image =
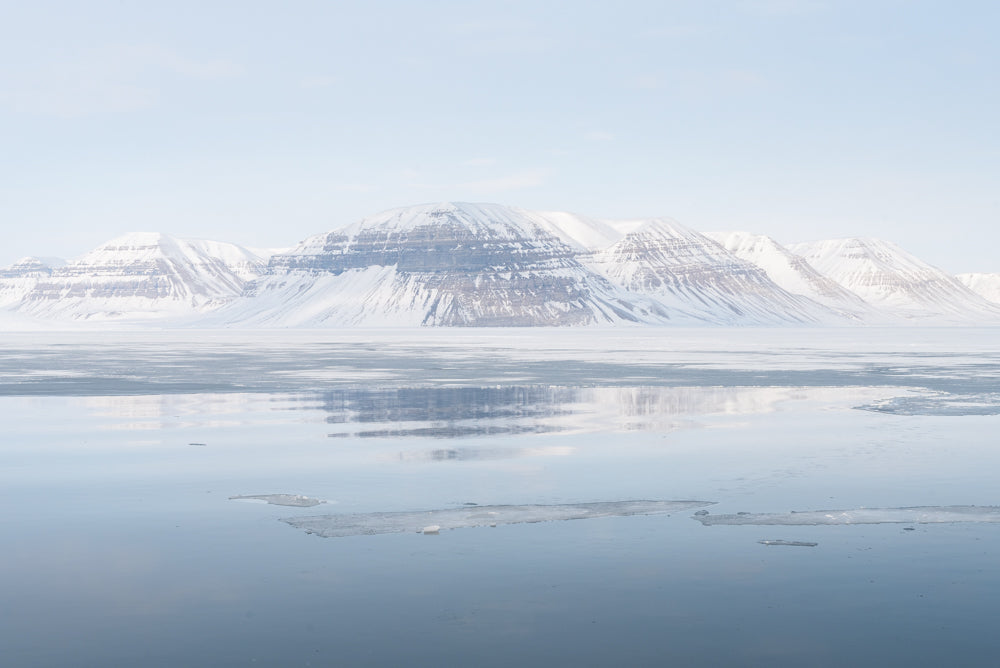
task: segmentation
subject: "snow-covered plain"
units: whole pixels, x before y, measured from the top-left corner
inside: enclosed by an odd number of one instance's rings
[[[12,615],[0,628],[5,659],[14,665],[241,664],[444,665],[662,665],[943,665],[962,647],[965,657],[991,657],[1000,526],[995,523],[998,420],[1000,351],[994,329],[898,328],[876,329],[441,329],[9,333],[0,344],[0,506],[6,509],[0,584]],[[705,502],[704,508],[657,503],[689,499]]]

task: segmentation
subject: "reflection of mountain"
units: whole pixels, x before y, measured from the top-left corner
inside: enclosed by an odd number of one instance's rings
[[[80,398],[81,404],[106,420],[106,430],[155,430],[301,422],[303,412],[313,412],[310,422],[323,420],[331,429],[330,437],[366,439],[448,438],[551,433],[585,433],[642,430],[670,431],[705,416],[758,414],[773,411],[782,401],[822,397],[830,402],[844,396],[849,402],[858,399],[857,388],[741,387],[563,387],[526,385],[479,387],[419,387],[333,390],[320,393],[280,394],[259,393],[171,394]],[[455,448],[433,449],[406,459],[441,461],[519,457],[527,455],[525,448]]]
[[[471,446],[471,447],[440,448],[425,450],[411,450],[398,453],[394,458],[405,462],[450,462],[485,461],[537,456],[565,456],[573,454],[575,448],[568,446],[553,446],[533,448]]]
[[[213,428],[266,423],[274,420],[273,412],[284,410],[301,409],[301,402],[296,395],[248,393],[200,393],[196,394],[153,394],[110,396],[87,396],[74,400],[85,407],[94,415],[106,419],[103,428],[108,430],[147,431],[188,428]]]
[[[323,410],[328,412],[326,419],[329,424],[348,425],[354,423],[368,427],[350,434],[359,437],[400,437],[404,436],[453,437],[544,432],[559,429],[543,420],[566,412],[569,405],[575,402],[576,390],[568,388],[532,386],[499,386],[501,387],[405,388],[374,390],[339,390],[321,394]],[[342,436],[342,432],[330,436]]]
[[[558,405],[574,401],[577,390],[566,388],[523,386],[498,386],[500,387],[406,388],[379,390],[344,390],[322,393],[323,408],[330,413],[326,421],[332,424],[354,422],[358,423],[458,420],[472,420],[550,416]]]
[[[587,432],[646,429],[669,430],[688,420],[707,415],[764,413],[774,410],[779,402],[803,396],[801,388],[696,387],[575,388],[542,386],[504,386],[500,387],[358,389],[329,391],[320,395],[322,409],[328,412],[326,422],[342,426],[330,437],[383,438],[416,437],[451,438],[491,435],[556,432]],[[469,459],[472,455],[455,450],[437,450],[426,453],[426,460]],[[498,458],[495,452],[486,458]]]

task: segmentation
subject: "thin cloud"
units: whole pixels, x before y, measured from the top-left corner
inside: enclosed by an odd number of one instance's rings
[[[341,192],[369,193],[377,189],[373,185],[360,183],[343,183],[334,185],[334,190]]]
[[[466,47],[474,51],[484,53],[504,53],[513,54],[534,53],[551,50],[553,46],[554,36],[533,22],[508,20],[484,20],[457,23],[447,26],[445,30],[459,40],[467,42]]]
[[[625,82],[627,87],[636,89],[647,90],[655,90],[663,87],[663,81],[661,77],[649,74],[640,74],[629,77]]]
[[[827,3],[820,0],[744,0],[743,7],[747,10],[756,13],[774,15],[797,15],[811,13],[827,9]]]
[[[609,132],[597,130],[588,132],[584,135],[587,140],[597,142],[609,142],[615,140],[615,135]]]
[[[488,178],[462,182],[450,183],[412,183],[411,186],[425,190],[435,190],[447,192],[474,190],[483,193],[494,193],[540,187],[546,185],[548,173],[544,170],[526,170],[511,174]]]
[[[339,79],[336,77],[330,76],[317,75],[313,76],[305,76],[300,79],[299,82],[300,87],[307,89],[316,89],[327,88],[338,83]]]
[[[666,39],[689,37],[707,32],[702,26],[689,25],[674,25],[649,28],[642,33],[644,37]]]
[[[697,69],[677,70],[661,74],[636,76],[626,80],[625,85],[632,89],[668,91],[672,95],[687,98],[698,98],[709,96],[745,94],[766,88],[770,85],[768,78],[759,71],[741,68],[704,70]]]
[[[19,68],[0,81],[0,104],[17,112],[67,117],[95,114],[132,112],[155,106],[162,97],[163,78],[173,76],[183,79],[207,81],[232,78],[243,74],[243,68],[236,63],[223,59],[195,59],[165,48],[148,45],[130,45],[84,50],[67,61],[44,63]]]
[[[500,192],[545,186],[547,174],[541,170],[530,170],[509,175],[465,183],[457,186],[461,188],[473,189],[490,192]]]

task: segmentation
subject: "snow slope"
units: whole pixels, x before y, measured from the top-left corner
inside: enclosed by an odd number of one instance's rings
[[[1000,303],[1000,273],[968,273],[956,275],[956,279],[968,288],[980,296],[989,301],[995,303]]]
[[[841,319],[837,314],[805,297],[788,292],[772,281],[761,268],[736,256],[708,237],[668,219],[650,219],[638,225],[623,225],[623,229],[632,229],[621,240],[604,250],[594,254],[590,261],[591,266],[628,291],[651,296],[663,304],[665,308],[679,310],[704,323],[732,325],[754,325],[800,323],[837,322]]]
[[[66,323],[150,322],[213,327],[468,326],[571,326],[608,324],[773,325],[798,324],[1000,324],[1000,274],[949,276],[888,242],[869,239],[844,239],[783,247],[767,236],[742,233],[701,234],[669,219],[602,220],[565,212],[540,212],[498,205],[445,202],[393,209],[306,239],[291,250],[272,252],[267,260],[243,247],[221,242],[179,239],[158,233],[137,233],[118,238],[69,263],[28,258],[0,271],[0,329],[30,327],[33,322]]]
[[[852,320],[878,321],[878,313],[858,295],[848,290],[835,281],[822,275],[803,258],[784,247],[769,236],[736,231],[706,234],[736,256],[761,268],[771,280],[788,292],[806,297]]]
[[[279,326],[411,325],[488,326],[579,325],[624,322],[666,322],[671,316],[653,301],[627,293],[581,265],[577,258],[583,243],[561,238],[569,227],[579,239],[585,237],[581,230],[600,227],[547,215],[533,215],[514,208],[488,204],[439,203],[389,210],[332,232],[307,238],[292,252],[271,257],[266,274],[249,286],[243,298],[217,314],[228,325]]]
[[[200,240],[184,240],[157,233],[134,233],[113,240],[62,267],[53,268],[38,280],[20,300],[18,311],[35,317],[74,320],[125,320],[187,317],[216,308],[240,295],[245,285],[264,268],[261,260],[246,250],[232,244]]]
[[[0,269],[0,308],[17,304],[34,289],[40,280],[47,278],[51,275],[54,264],[66,264],[59,261],[47,261],[34,257],[25,257],[5,269]]]
[[[995,321],[1000,317],[1000,309],[973,292],[957,279],[911,255],[895,244],[884,240],[863,238],[850,238],[789,245],[789,250],[804,257],[819,272],[853,292],[885,314],[909,320],[929,319],[944,323]]]

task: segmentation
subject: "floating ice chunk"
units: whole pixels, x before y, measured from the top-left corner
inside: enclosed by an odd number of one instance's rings
[[[995,415],[1000,414],[1000,394],[994,393],[962,394],[953,394],[945,392],[933,392],[915,396],[894,397],[855,407],[862,410],[901,415],[944,416],[956,416]]]
[[[404,532],[422,532],[434,525],[438,530],[447,529],[607,517],[662,514],[709,505],[713,502],[687,500],[679,501],[634,500],[628,501],[549,505],[504,505],[467,507],[426,511],[341,514],[288,518],[281,520],[293,526],[323,537],[337,537]],[[433,521],[433,525],[427,525],[428,520]]]
[[[758,543],[769,546],[791,546],[810,547],[814,547],[819,544],[815,542],[801,541],[792,541],[776,539],[777,540],[767,539],[759,540]]]
[[[918,524],[963,522],[1000,523],[1000,506],[924,506],[893,508],[867,508],[843,510],[826,510],[783,513],[704,515],[692,517],[706,526],[719,525],[779,525],[783,526],[804,525],[834,525],[900,523],[914,523]]]
[[[325,501],[318,499],[301,495],[285,494],[267,494],[263,495],[245,495],[229,496],[230,500],[262,501],[269,504],[286,506],[305,507],[310,507],[325,503]]]
[[[426,535],[431,534],[439,534],[441,527],[438,525],[430,525],[423,528],[420,532]]]

